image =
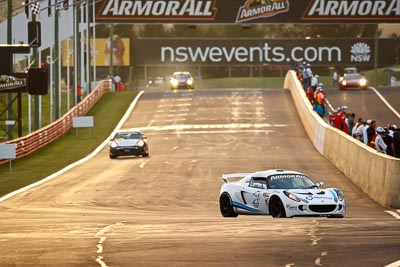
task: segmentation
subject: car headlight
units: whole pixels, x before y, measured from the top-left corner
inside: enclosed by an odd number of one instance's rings
[[[334,189],[334,190],[336,193],[339,201],[343,201],[344,199],[344,195],[342,191],[337,189]]]
[[[177,81],[179,80],[173,79],[172,78],[170,82],[172,86],[177,86],[179,82]]]
[[[111,149],[112,148],[115,148],[119,145],[114,141],[113,140],[110,144]]]
[[[367,82],[367,80],[365,79],[360,79],[360,83],[359,81],[360,86],[366,86]]]
[[[286,191],[283,191],[286,196],[292,200],[298,202],[300,202],[300,199],[295,195]]]
[[[141,141],[138,141],[137,145],[140,146],[144,146],[145,142],[144,144],[144,141],[140,140]]]
[[[346,85],[346,81],[344,79],[342,82],[343,83],[341,84],[345,86]]]
[[[188,79],[187,82],[188,85],[192,85],[193,84],[193,80],[192,79]]]

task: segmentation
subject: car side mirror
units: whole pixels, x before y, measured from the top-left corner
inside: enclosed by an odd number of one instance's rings
[[[323,188],[324,184],[324,182],[319,182],[316,184],[318,187],[319,188]]]

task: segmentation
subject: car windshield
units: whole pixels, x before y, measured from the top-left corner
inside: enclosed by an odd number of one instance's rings
[[[188,79],[192,76],[190,74],[184,73],[177,73],[179,74],[175,74],[174,77],[176,79]]]
[[[140,139],[142,138],[142,134],[138,132],[121,132],[117,133],[114,137],[114,139]]]
[[[317,187],[313,181],[310,178],[303,174],[293,174],[290,173],[286,174],[278,174],[272,175],[267,178],[267,185],[268,189],[308,189]]]
[[[353,80],[360,79],[362,78],[360,74],[347,74],[345,77],[346,80]]]

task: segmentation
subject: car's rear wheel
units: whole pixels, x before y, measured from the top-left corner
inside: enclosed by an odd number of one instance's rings
[[[223,217],[236,217],[239,215],[234,211],[231,198],[227,192],[226,194],[226,192],[221,195],[219,200],[220,206],[220,211]]]
[[[113,154],[111,154],[109,155],[110,159],[114,159],[118,157],[117,156]]]
[[[286,213],[282,202],[279,198],[275,197],[276,198],[271,199],[269,207],[270,214],[275,218],[284,218],[286,217]]]

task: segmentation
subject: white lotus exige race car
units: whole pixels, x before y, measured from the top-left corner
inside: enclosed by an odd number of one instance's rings
[[[224,183],[221,187],[219,201],[221,214],[225,217],[236,217],[240,214],[260,214],[271,215],[276,218],[277,217],[312,216],[322,216],[343,218],[346,210],[344,196],[341,190],[334,188],[321,189],[323,182],[315,183],[305,174],[293,171],[283,170],[270,170],[253,173],[244,173],[224,174],[222,177]],[[244,177],[235,183],[229,179]]]

